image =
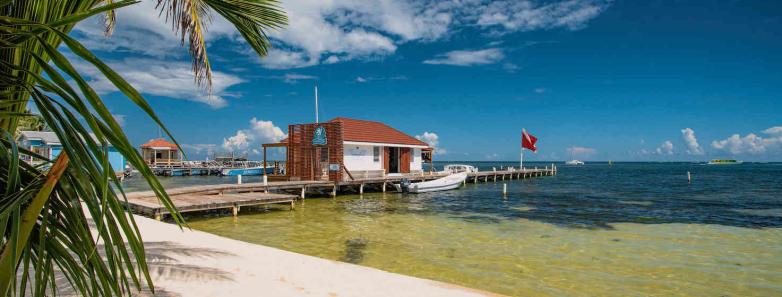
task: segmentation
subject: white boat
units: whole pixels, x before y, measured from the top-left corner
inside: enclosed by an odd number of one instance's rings
[[[578,160],[573,159],[575,160],[570,160],[565,162],[566,165],[582,165],[586,164],[582,161]]]
[[[744,163],[741,161],[730,159],[715,159],[708,162],[709,165],[736,165]]]
[[[467,172],[461,172],[459,173],[454,173],[444,177],[434,180],[415,183],[411,183],[406,185],[400,184],[394,184],[394,186],[399,192],[419,193],[439,191],[449,190],[458,188],[467,178]]]
[[[256,176],[263,175],[265,171],[265,173],[269,174],[273,173],[274,167],[272,166],[268,166],[264,168],[263,166],[253,166],[255,167],[237,168],[225,168],[220,171],[220,174],[224,176],[235,176],[239,175],[250,176]]]
[[[478,172],[478,169],[473,166],[469,165],[459,164],[450,164],[444,166],[444,170],[442,171],[449,173],[457,173],[464,172],[471,173]]]

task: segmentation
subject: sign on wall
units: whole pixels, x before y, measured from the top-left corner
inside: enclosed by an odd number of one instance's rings
[[[331,172],[335,172],[339,171],[340,167],[340,165],[338,164],[329,164],[329,171]]]
[[[327,143],[326,129],[322,126],[318,126],[315,130],[312,142],[313,145],[326,145]]]

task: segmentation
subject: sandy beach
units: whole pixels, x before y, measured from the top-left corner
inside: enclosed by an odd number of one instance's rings
[[[499,296],[495,294],[450,284],[392,273],[376,269],[299,254],[273,248],[243,242],[189,229],[181,230],[175,225],[139,216],[135,216],[146,246],[150,271],[157,291],[155,296]]]

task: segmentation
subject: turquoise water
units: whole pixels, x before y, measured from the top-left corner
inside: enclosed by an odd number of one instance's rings
[[[558,176],[474,184],[452,191],[412,195],[381,193],[310,199],[299,203],[295,211],[275,207],[244,212],[237,218],[212,214],[189,216],[189,223],[193,228],[237,239],[306,254],[517,296],[782,296],[782,164],[748,164],[715,166],[686,163],[639,163],[589,164],[572,168],[560,164]],[[164,179],[171,186],[196,183],[226,182],[216,177]],[[484,170],[517,163],[476,163]],[[508,184],[508,196],[502,196],[502,183]],[[687,170],[692,173],[693,183],[687,183]],[[546,166],[551,163],[529,164],[524,166]]]

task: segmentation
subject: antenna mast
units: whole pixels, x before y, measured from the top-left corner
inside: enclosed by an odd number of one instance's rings
[[[319,123],[319,119],[318,114],[319,110],[318,109],[318,90],[317,83],[315,83],[315,89],[314,87],[315,97],[315,117],[316,123]]]

